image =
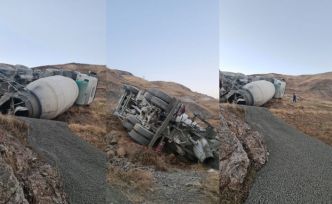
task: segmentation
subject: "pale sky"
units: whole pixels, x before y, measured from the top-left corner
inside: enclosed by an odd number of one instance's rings
[[[332,0],[278,0],[274,1],[264,0],[220,0],[220,63],[219,68],[226,71],[241,72],[246,74],[263,73],[279,73],[295,75],[319,73],[332,71]]]
[[[216,97],[218,96],[218,81],[219,53],[218,55],[219,37],[218,31],[219,11],[219,0],[210,0],[206,1],[198,0],[142,0],[138,1],[134,0],[109,0],[107,6],[108,10],[107,14],[108,24],[108,60],[107,64],[110,67],[128,71],[139,77],[143,77],[148,80],[154,80],[171,81],[180,83],[196,91]]]
[[[51,64],[67,63],[72,62],[98,64],[106,64],[106,0],[81,0],[77,1],[63,0],[31,0],[27,1],[21,0],[0,0],[0,62],[12,64],[21,64],[29,66],[35,66]]]

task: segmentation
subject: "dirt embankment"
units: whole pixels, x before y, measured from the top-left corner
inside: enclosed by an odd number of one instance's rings
[[[283,78],[287,81],[286,94],[283,99],[275,100],[270,101],[265,107],[269,108],[272,113],[286,121],[289,124],[297,128],[297,129],[326,143],[332,146],[332,101],[332,72],[325,73],[314,75],[291,76],[271,74],[276,77]],[[293,93],[296,93],[298,99],[296,103],[292,103],[292,97]]]
[[[60,204],[67,203],[66,194],[64,193],[62,180],[57,170],[52,167],[42,159],[27,144],[27,140],[28,126],[23,122],[12,117],[4,116],[0,116],[0,196],[0,203],[56,203]]]

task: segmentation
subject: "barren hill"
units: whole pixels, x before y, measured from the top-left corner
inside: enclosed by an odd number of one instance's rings
[[[332,72],[325,72],[327,73],[323,73],[311,75],[300,75],[296,76],[276,74],[264,74],[264,76],[271,76],[285,79],[287,83],[287,88],[286,93],[289,94],[293,94],[294,92],[305,97],[315,97],[319,99],[328,100],[332,100]]]

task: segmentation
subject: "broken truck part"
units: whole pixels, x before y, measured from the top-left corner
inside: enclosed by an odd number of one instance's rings
[[[191,118],[185,113],[185,106],[178,100],[157,89],[140,90],[132,86],[125,85],[122,95],[114,112],[114,114],[121,120],[123,125],[128,132],[129,137],[136,142],[140,144],[159,149],[163,147],[165,151],[172,152],[181,157],[191,161],[199,161],[203,163],[208,163],[218,169],[218,154],[219,142],[216,131],[209,123],[198,115]]]
[[[272,99],[275,93],[275,89],[273,84],[267,81],[263,80],[258,80],[260,81],[255,81],[247,84],[242,87],[238,90],[232,92],[232,91],[229,93],[233,94],[229,97],[228,101],[233,102],[233,101],[238,104],[260,106]]]
[[[224,72],[220,72],[220,102],[224,102],[240,104],[244,105],[257,106],[262,106],[273,98],[282,98],[284,95],[286,86],[286,82],[275,78],[271,78],[256,76],[247,76],[243,74],[237,73]]]
[[[78,87],[76,83],[71,79],[66,77],[60,76],[53,76],[39,79],[29,84],[24,88],[18,89],[17,91],[10,93],[5,93],[4,97],[1,98],[0,106],[3,113],[6,113],[6,111],[12,111],[13,115],[37,118],[48,119],[52,119],[56,117],[70,108],[74,104],[76,99],[78,95]]]
[[[66,77],[60,76],[52,76],[50,77],[42,78],[35,81],[27,85],[26,89],[35,95],[39,103],[40,109],[40,113],[41,113],[39,118],[48,119],[52,119],[58,116],[70,108],[75,102],[78,96],[79,91],[77,85],[74,80]]]
[[[20,67],[21,72],[15,71],[15,66],[9,65],[0,65],[0,110],[2,114],[8,114],[29,117],[47,119],[51,119],[55,118],[67,110],[75,104],[80,105],[90,105],[95,97],[98,80],[94,75],[89,75],[71,71],[66,71],[58,69],[56,74],[54,71],[34,72],[28,68],[24,69]],[[34,79],[32,82],[24,81],[28,84],[21,84],[22,75],[25,76],[31,76],[25,78]],[[43,73],[48,73],[46,78]]]
[[[96,77],[85,74],[83,74],[79,73],[78,75],[77,73],[76,82],[77,84],[79,89],[79,93],[76,101],[74,102],[78,105],[88,105],[92,103],[95,97],[97,87],[98,83],[98,79]]]

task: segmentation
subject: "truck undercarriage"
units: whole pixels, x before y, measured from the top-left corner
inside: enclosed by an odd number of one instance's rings
[[[205,163],[215,168],[218,168],[218,154],[219,142],[216,131],[207,121],[197,114],[191,119],[185,112],[185,105],[178,100],[157,89],[140,90],[132,86],[124,85],[123,93],[115,110],[114,114],[121,120],[123,125],[128,132],[130,138],[139,144],[149,146],[150,148],[155,147],[158,151],[163,150],[172,152],[180,157],[193,162],[198,162]]]

